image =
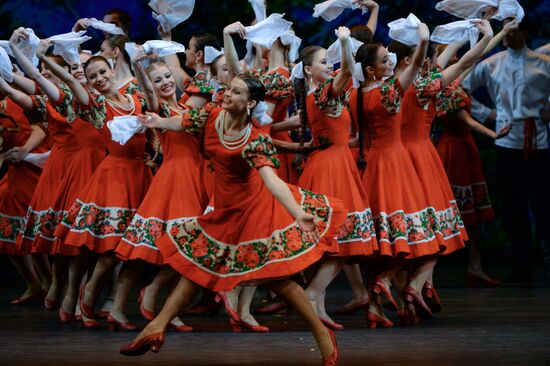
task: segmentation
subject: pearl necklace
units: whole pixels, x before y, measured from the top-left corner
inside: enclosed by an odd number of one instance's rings
[[[242,130],[235,136],[229,136],[225,135],[224,130],[225,112],[222,112],[218,117],[215,124],[219,139],[220,143],[226,148],[230,150],[236,150],[244,146],[247,142],[250,137],[252,130],[252,126],[250,123]]]
[[[108,98],[105,98],[105,100],[118,114],[123,115],[130,115],[134,114],[135,110],[135,103],[133,98],[129,97],[126,95],[123,96],[128,99],[130,103],[128,105],[124,105],[114,101]]]

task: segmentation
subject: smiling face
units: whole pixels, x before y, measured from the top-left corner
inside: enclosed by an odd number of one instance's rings
[[[393,75],[393,69],[392,64],[388,56],[388,51],[384,46],[378,47],[374,65],[366,67],[369,74],[376,76],[376,80],[381,80],[385,78],[389,77]]]
[[[319,84],[325,81],[333,76],[333,66],[327,63],[326,56],[326,49],[318,49],[314,54],[312,58],[311,65],[307,66],[307,65],[304,66],[304,70],[310,79],[314,81],[315,84]]]
[[[222,108],[233,114],[237,115],[245,113],[247,108],[252,108],[255,106],[256,102],[250,99],[249,89],[247,85],[244,81],[237,77],[235,77],[231,82],[230,88],[225,92],[224,97],[222,104]]]
[[[172,73],[168,66],[163,64],[158,64],[158,66],[153,67],[149,72],[148,70],[148,75],[153,85],[156,95],[164,99],[168,99],[173,96],[176,91],[176,83]]]
[[[82,65],[92,56],[86,53],[81,53],[79,54],[80,60],[80,64],[71,64],[70,67],[70,71],[71,75],[75,78],[82,84],[87,84],[87,82]]]
[[[102,94],[104,94],[109,91],[112,85],[114,78],[114,72],[104,60],[93,60],[88,66],[85,71],[85,75],[88,81],[88,84]]]

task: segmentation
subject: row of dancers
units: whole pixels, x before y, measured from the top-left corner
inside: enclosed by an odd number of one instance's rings
[[[79,315],[85,328],[100,326],[96,316],[104,316],[112,329],[136,330],[123,309],[145,263],[159,267],[156,277],[139,293],[140,312],[150,323],[120,352],[129,356],[158,351],[163,344],[166,329],[189,331],[178,315],[192,304],[201,287],[205,301],[214,297],[224,305],[234,330],[270,331],[256,322],[250,309],[257,284],[265,285],[276,298],[262,310],[268,312],[291,307],[308,323],[326,365],[336,365],[339,353],[333,331],[344,327],[331,319],[325,308],[326,288],[343,268],[353,289],[353,298],[339,312],[348,313],[364,310],[369,328],[394,326],[383,309],[397,311],[401,324],[413,325],[442,309],[432,273],[439,257],[458,251],[470,240],[469,280],[493,286],[499,284],[481,269],[477,223],[494,217],[472,129],[496,140],[511,133],[509,124],[494,132],[470,117],[471,99],[461,83],[476,63],[504,38],[523,37],[522,21],[506,19],[502,31],[495,36],[487,18],[470,21],[483,37],[460,58],[454,57],[466,40],[444,47],[431,44],[429,28],[420,22],[406,33],[417,41],[412,46],[394,39],[387,47],[373,41],[380,6],[372,0],[360,0],[353,4],[369,11],[368,23],[353,33],[343,25],[336,30],[339,69],[335,71],[325,48],[313,45],[301,49],[298,63],[294,56],[299,39],[289,27],[274,27],[259,18],[255,29],[265,26],[263,38],[273,38],[270,48],[254,44],[253,60],[247,63],[239,58],[233,39],[246,37],[252,31],[238,21],[223,28],[223,47],[213,34],[194,34],[185,50],[185,68],[174,53],[161,58],[138,46],[129,57],[126,35],[111,35],[102,42],[100,54],[79,53],[79,62],[69,64],[61,57],[47,52],[54,42],[41,39],[35,54],[28,56],[23,47],[34,35],[23,27],[14,31],[8,45],[21,70],[0,81],[2,98],[2,147],[8,170],[0,185],[1,252],[8,253],[28,286],[15,305],[43,298],[47,309],[58,309],[61,322],[70,323]],[[112,302],[96,314],[96,301],[106,281],[117,273]],[[437,115],[446,130],[435,147],[430,139],[431,125]],[[25,159],[29,153],[41,154],[50,151],[42,170]],[[158,292],[168,286],[171,292],[158,315],[154,310]],[[72,31],[86,30],[93,22],[85,17],[77,22]],[[114,141],[115,131],[128,135],[124,142]],[[171,33],[160,30],[162,40],[171,42]],[[41,71],[32,63],[35,55],[41,61]]]

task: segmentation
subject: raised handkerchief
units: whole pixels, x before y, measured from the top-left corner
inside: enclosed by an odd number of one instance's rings
[[[148,4],[153,10],[152,17],[159,22],[164,32],[168,32],[190,17],[194,9],[195,0],[151,0]]]

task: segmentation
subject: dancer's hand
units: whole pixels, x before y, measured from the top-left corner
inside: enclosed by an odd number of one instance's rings
[[[131,60],[132,65],[133,64],[136,64],[144,59],[148,56],[141,45],[136,45],[135,51],[136,49],[136,51]]]
[[[424,41],[428,41],[430,36],[430,34],[428,26],[424,23],[420,23],[418,26],[417,31],[418,37],[419,35],[420,40]]]
[[[16,45],[20,42],[29,38],[29,36],[26,31],[24,27],[20,27],[14,31],[11,36],[9,40],[10,45]]]
[[[318,244],[320,240],[320,234],[314,220],[315,218],[311,215],[304,212],[299,216],[296,220],[302,231],[302,239],[307,242],[313,242],[314,244]]]
[[[512,127],[511,123],[506,123],[501,129],[496,132],[495,139],[499,139],[509,134]]]
[[[87,30],[93,18],[81,18],[76,22],[72,28],[73,33],[74,32],[77,32],[83,30]]]
[[[506,34],[513,30],[517,30],[519,24],[516,18],[514,18],[514,20],[508,22],[503,25],[503,27],[502,31]]]
[[[476,25],[481,32],[482,34],[483,32],[484,36],[492,37],[493,35],[493,31],[488,20],[472,20],[472,23]]]
[[[10,149],[5,153],[5,161],[15,163],[19,162],[25,158],[29,153],[29,151],[22,147],[14,147]]]
[[[161,123],[162,119],[158,114],[150,112],[146,112],[146,115],[138,115],[138,119],[140,123],[148,128],[161,128]]]
[[[337,31],[337,34],[339,41],[348,40],[350,36],[350,29],[344,26],[340,26]]]
[[[370,0],[355,0],[352,2],[363,8],[365,8],[369,10],[370,11],[372,11],[372,9],[379,7],[379,4],[374,1]]]
[[[53,43],[51,41],[47,39],[42,39],[44,40],[40,40],[39,47],[37,48],[36,55],[39,59],[40,58],[46,55],[47,50],[50,48]]]
[[[235,22],[225,27],[223,31],[226,34],[230,34],[230,35],[234,34],[238,34],[243,40],[246,34],[246,30],[244,26],[241,22]]]

